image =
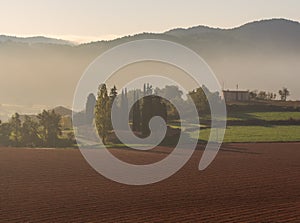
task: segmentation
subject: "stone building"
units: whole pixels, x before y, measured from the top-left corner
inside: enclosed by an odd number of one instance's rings
[[[223,92],[224,98],[226,102],[243,101],[249,101],[250,99],[250,92],[247,90],[223,90]]]

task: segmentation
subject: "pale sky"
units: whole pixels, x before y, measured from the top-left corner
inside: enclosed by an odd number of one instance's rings
[[[300,21],[300,0],[294,0],[202,0],[147,0],[122,0],[22,0],[0,0],[0,34],[23,36],[30,36],[41,35],[66,39],[82,42],[93,40],[110,39],[117,37],[143,32],[161,32],[178,27],[189,27],[197,25],[207,25],[213,27],[228,28],[235,27],[250,21],[271,18],[283,18]]]

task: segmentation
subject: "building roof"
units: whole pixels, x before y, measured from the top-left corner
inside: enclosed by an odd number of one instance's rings
[[[223,92],[237,93],[249,93],[249,90],[223,90]]]

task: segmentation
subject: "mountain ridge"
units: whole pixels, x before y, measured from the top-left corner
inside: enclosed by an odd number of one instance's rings
[[[33,44],[36,43],[54,44],[63,45],[74,45],[71,41],[60,39],[47,37],[45,36],[39,36],[23,37],[7,35],[0,35],[0,43],[2,42],[13,41],[11,42],[29,43]]]
[[[117,38],[109,40],[98,40],[79,44],[75,44],[71,41],[65,39],[61,39],[53,38],[45,36],[37,36],[25,37],[6,35],[0,34],[0,43],[3,42],[10,41],[28,43],[46,43],[64,45],[86,45],[92,43],[107,43],[111,42],[125,38],[128,38],[141,35],[162,35],[164,34],[171,35],[176,32],[185,32],[185,35],[190,34],[194,31],[200,33],[220,31],[220,32],[225,31],[234,31],[248,28],[254,26],[258,25],[273,24],[283,24],[298,25],[300,28],[300,22],[283,18],[273,18],[271,19],[265,19],[248,22],[239,26],[228,28],[213,27],[204,25],[198,25],[185,28],[173,28],[169,30],[161,32],[146,32],[138,33],[131,35],[127,35]]]
[[[126,36],[108,41],[100,41],[77,45],[63,45],[43,43],[35,44],[8,42],[0,42],[0,104],[20,104],[24,105],[37,104],[52,106],[59,104],[68,106],[72,104],[73,95],[77,84],[86,67],[97,57],[114,46],[138,39],[155,38],[169,40],[184,45],[199,54],[210,66],[218,78],[220,83],[224,83],[225,88],[235,88],[237,83],[243,89],[272,91],[277,93],[280,88],[286,87],[290,90],[292,99],[300,99],[300,90],[298,86],[300,71],[300,22],[283,19],[273,19],[271,20],[255,21],[233,29],[220,29],[201,26],[197,28],[191,27],[189,32],[183,29],[172,31],[172,35],[164,33],[142,33],[130,36]]]

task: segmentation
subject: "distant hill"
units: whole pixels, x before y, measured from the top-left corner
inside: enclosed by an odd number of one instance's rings
[[[60,39],[50,38],[41,36],[27,37],[19,37],[3,35],[0,35],[0,43],[9,41],[19,43],[25,43],[34,44],[38,43],[51,44],[68,45],[73,45],[73,43],[69,41]]]
[[[59,44],[50,44],[45,37],[34,37],[41,40],[39,44],[30,44],[20,41],[0,41],[0,104],[20,104],[24,105],[39,104],[51,106],[59,104],[71,106],[74,92],[79,80],[86,67],[98,56],[107,50],[117,45],[137,39],[158,38],[177,42],[197,52],[210,66],[225,89],[232,88],[239,84],[240,88],[264,90],[276,92],[284,86],[290,90],[292,99],[300,99],[300,90],[299,86],[300,78],[300,26],[299,22],[282,19],[269,19],[271,20],[256,21],[231,29],[221,29],[202,26],[193,27],[185,29],[179,28],[162,33],[144,33],[128,36],[109,41],[101,41],[78,45],[62,44],[59,39]],[[45,42],[41,41],[45,38]]]
[[[70,116],[71,118],[72,114],[72,110],[64,107],[63,106],[60,106],[56,107],[53,109],[55,113],[60,115],[63,116]]]

